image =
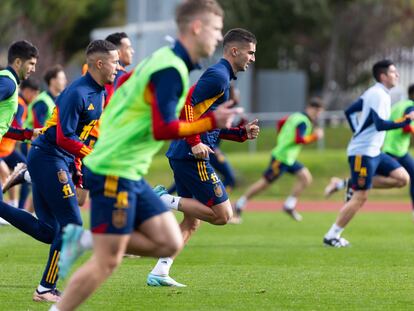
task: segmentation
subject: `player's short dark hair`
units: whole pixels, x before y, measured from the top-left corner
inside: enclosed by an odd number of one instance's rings
[[[116,32],[109,35],[105,38],[105,40],[110,42],[114,44],[115,46],[120,47],[121,45],[121,40],[125,38],[128,38],[128,35],[124,32]]]
[[[414,99],[414,84],[411,84],[408,88],[407,92],[408,94],[409,99]]]
[[[8,52],[8,64],[12,64],[17,58],[19,58],[24,61],[28,60],[32,58],[36,58],[36,60],[39,56],[38,50],[33,44],[28,41],[24,40],[20,41],[16,41],[9,47]]]
[[[381,74],[387,74],[389,66],[394,65],[394,64],[391,60],[385,59],[380,61],[379,61],[373,65],[372,72],[374,77],[377,82],[380,82],[380,78]]]
[[[112,43],[106,40],[93,40],[95,41],[90,42],[86,49],[86,56],[89,56],[96,53],[100,53],[109,54],[110,51],[117,50],[117,47]]]
[[[31,77],[28,78],[20,82],[19,87],[21,90],[28,88],[37,91],[41,90],[40,89],[40,84],[39,80]]]
[[[61,65],[57,64],[47,69],[44,75],[44,80],[49,86],[51,79],[56,78],[59,72],[64,71],[63,67]]]
[[[307,107],[318,108],[324,108],[324,103],[321,97],[314,96],[316,97],[311,97],[308,101],[307,105],[306,105]]]
[[[179,30],[183,32],[185,25],[192,21],[194,17],[200,14],[207,13],[212,13],[219,16],[224,17],[224,12],[222,8],[219,3],[215,0],[185,0],[176,7],[175,16],[175,20]]]
[[[229,30],[225,35],[223,41],[223,47],[225,48],[228,44],[236,42],[247,43],[251,43],[256,44],[257,40],[254,34],[247,30],[242,28],[236,28]]]

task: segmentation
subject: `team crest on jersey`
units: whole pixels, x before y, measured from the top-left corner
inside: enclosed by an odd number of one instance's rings
[[[91,102],[89,106],[88,105],[88,110],[94,110],[95,109],[93,104]]]
[[[58,179],[60,183],[64,184],[68,183],[68,176],[66,172],[62,169],[60,169],[57,173]]]
[[[223,195],[223,191],[220,184],[216,184],[214,187],[214,192],[217,198],[218,197],[222,197]]]
[[[364,187],[366,183],[366,178],[363,176],[359,176],[357,182],[359,187]]]
[[[118,210],[114,210],[112,216],[112,223],[114,227],[119,229],[125,227],[127,220],[127,214],[125,210],[121,209],[116,209]]]

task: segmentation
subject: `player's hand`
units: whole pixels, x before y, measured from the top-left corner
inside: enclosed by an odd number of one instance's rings
[[[319,141],[321,139],[324,137],[324,132],[322,128],[315,128],[314,133]]]
[[[214,153],[214,152],[211,148],[206,145],[202,143],[199,143],[191,148],[191,150],[196,159],[204,159],[208,158],[209,154],[210,153]]]
[[[42,132],[42,128],[35,128],[34,130],[33,128],[33,133],[31,139],[32,141],[36,139]]]
[[[406,115],[406,117],[412,120],[414,120],[414,111],[411,111],[410,113]]]
[[[231,108],[234,104],[233,100],[229,100],[220,105],[213,113],[216,123],[217,128],[230,128],[232,123],[235,116],[243,113],[243,108],[238,107],[236,108]]]
[[[80,158],[76,158],[74,161],[75,165],[75,171],[72,175],[72,179],[76,187],[79,188],[83,189],[83,176],[81,166],[82,168],[82,162]]]
[[[250,122],[245,125],[246,130],[248,139],[255,139],[258,137],[260,130],[260,128],[258,124],[258,119],[256,119]]]

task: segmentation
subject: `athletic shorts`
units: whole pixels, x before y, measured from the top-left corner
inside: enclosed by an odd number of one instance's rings
[[[371,157],[363,155],[349,156],[348,161],[350,166],[351,176],[351,185],[352,189],[357,190],[366,190],[372,188],[372,179],[374,175],[389,176],[390,173],[401,166],[395,159],[388,155],[383,153],[379,153],[381,154],[375,157]]]
[[[86,168],[86,179],[90,189],[91,207],[91,232],[99,234],[129,234],[136,229],[147,220],[170,210],[167,207],[154,192],[144,179],[136,181],[116,176],[108,176],[95,174]]]
[[[174,173],[174,177],[177,189],[177,194],[182,197],[189,198],[193,198],[210,207],[224,202],[229,199],[227,193],[223,184],[215,172],[209,161],[201,160],[175,160],[169,159],[170,165]]]
[[[295,174],[305,166],[301,162],[295,161],[292,165],[288,165],[281,162],[274,157],[271,157],[270,163],[268,167],[263,174],[263,177],[270,183],[276,180],[280,177],[286,172],[290,173],[291,174]]]

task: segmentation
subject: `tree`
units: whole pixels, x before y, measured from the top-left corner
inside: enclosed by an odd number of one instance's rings
[[[339,107],[349,100],[343,95],[359,85],[366,85],[371,78],[365,63],[375,57],[384,57],[391,50],[405,46],[412,47],[414,43],[412,33],[414,26],[413,16],[414,8],[414,0],[391,0],[387,1],[365,0],[279,0],[275,1],[259,0],[254,1],[242,0],[219,0],[226,12],[226,28],[243,27],[255,33],[258,39],[256,68],[301,69],[307,72],[310,82],[309,93],[321,93],[332,107]]]
[[[7,48],[13,40],[27,39],[32,42],[39,48],[40,54],[38,72],[42,72],[44,68],[52,64],[65,62],[75,53],[80,49],[84,49],[90,40],[89,35],[92,29],[102,25],[107,25],[110,17],[120,9],[119,3],[123,1],[103,0],[98,1],[92,0],[86,0],[78,1],[72,0],[68,1],[52,0],[2,0],[0,3],[0,10],[2,14],[0,21],[0,30],[2,34],[0,38],[0,46]]]

